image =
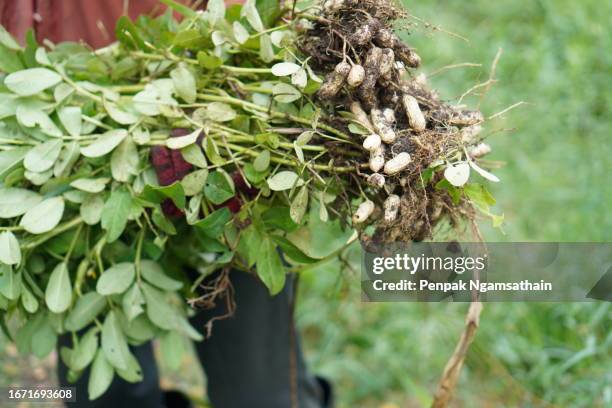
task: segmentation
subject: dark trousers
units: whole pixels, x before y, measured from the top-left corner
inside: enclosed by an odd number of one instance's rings
[[[306,369],[298,338],[294,333],[291,305],[293,297],[291,279],[280,294],[271,297],[260,281],[250,274],[233,271],[230,276],[235,292],[236,309],[233,317],[215,322],[211,337],[196,344],[197,355],[206,373],[208,384],[207,393],[213,408],[312,408],[331,407],[330,387],[325,382],[310,375]],[[66,381],[67,368],[60,362],[58,369],[61,386],[76,386],[77,402],[68,405],[72,407],[113,408],[167,408],[159,384],[158,372],[151,345],[147,344],[131,348],[141,365],[145,377],[139,384],[130,384],[116,376],[107,393],[95,401],[87,401],[88,372],[84,374],[74,385]],[[205,324],[210,318],[224,314],[226,306],[220,305],[214,309],[199,312],[190,322],[199,330],[203,330]],[[62,336],[61,345],[70,345],[70,336]]]

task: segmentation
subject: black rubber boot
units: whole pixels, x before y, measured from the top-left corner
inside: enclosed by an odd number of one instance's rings
[[[264,285],[254,275],[234,270],[229,276],[235,291],[236,310],[232,317],[214,323],[211,337],[195,345],[208,379],[208,395],[214,408],[312,408],[331,407],[331,388],[328,387],[329,402],[325,405],[326,391],[315,378],[307,372],[292,316],[293,280],[290,276],[284,290],[276,296],[271,297]],[[211,317],[222,315],[226,312],[223,304],[214,309],[200,312],[191,323],[200,330]]]

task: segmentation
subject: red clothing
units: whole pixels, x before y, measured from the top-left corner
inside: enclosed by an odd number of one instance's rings
[[[38,40],[48,39],[56,43],[63,41],[84,41],[95,48],[103,47],[114,41],[114,29],[117,19],[126,12],[133,19],[142,14],[160,15],[167,8],[157,0],[0,0],[0,23],[23,44],[25,35],[28,29],[34,27]],[[193,3],[189,0],[180,0],[184,3]],[[129,11],[123,8],[129,5]]]

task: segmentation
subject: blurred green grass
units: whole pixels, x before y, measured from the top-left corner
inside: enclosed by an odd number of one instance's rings
[[[505,234],[481,223],[487,241],[610,241],[612,237],[612,184],[609,180],[612,160],[611,117],[612,33],[609,21],[612,3],[596,1],[542,0],[465,1],[457,0],[419,2],[403,0],[412,15],[469,39],[468,43],[450,34],[418,26],[406,39],[424,59],[423,72],[430,73],[448,65],[467,62],[483,64],[482,68],[467,67],[452,69],[430,78],[430,84],[450,100],[488,77],[491,64],[499,48],[504,49],[496,71],[497,82],[483,99],[481,108],[488,117],[520,101],[528,102],[486,125],[493,151],[491,159],[505,162],[504,168],[494,171],[503,181],[491,188],[498,201],[498,210],[506,214]],[[361,304],[358,272],[333,273],[339,266],[332,264],[304,274],[298,315],[311,365],[335,382],[340,407],[427,406],[439,376],[459,337],[467,304]],[[562,303],[534,304],[486,303],[481,326],[461,377],[455,407],[538,406],[585,407],[612,406],[612,308],[609,303],[580,304]],[[479,94],[463,100],[471,107],[480,103]]]

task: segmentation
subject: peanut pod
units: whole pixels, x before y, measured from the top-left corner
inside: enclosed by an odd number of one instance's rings
[[[410,164],[411,160],[410,154],[406,152],[402,152],[387,162],[384,167],[384,173],[388,175],[393,175],[398,173],[406,168]]]
[[[420,108],[417,100],[413,96],[408,94],[404,94],[402,98],[402,102],[410,125],[412,129],[418,132],[425,130],[426,126],[426,121],[424,116]]]

